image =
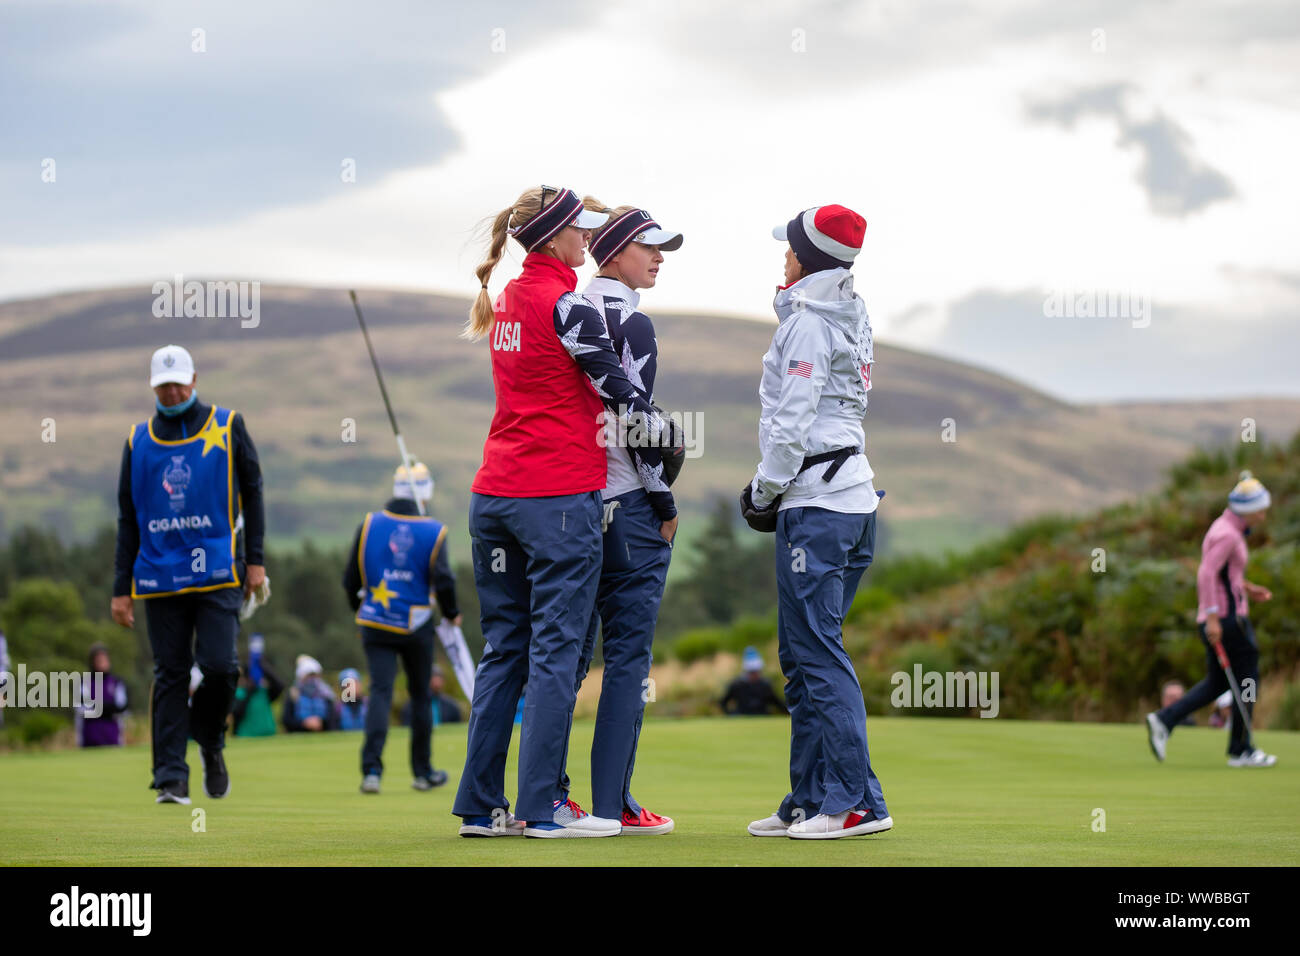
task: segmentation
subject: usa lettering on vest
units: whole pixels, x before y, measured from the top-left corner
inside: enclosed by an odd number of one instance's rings
[[[494,326],[492,342],[492,348],[496,351],[520,351],[521,322],[505,322],[497,321]]]

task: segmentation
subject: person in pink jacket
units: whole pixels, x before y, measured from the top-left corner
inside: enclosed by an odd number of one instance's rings
[[[1258,647],[1248,615],[1249,601],[1270,601],[1271,591],[1244,579],[1248,553],[1245,537],[1265,520],[1271,501],[1268,490],[1248,471],[1243,471],[1228,500],[1228,508],[1214,521],[1204,537],[1197,577],[1199,631],[1207,652],[1207,676],[1177,701],[1147,716],[1149,742],[1156,759],[1164,761],[1169,735],[1188,715],[1209,704],[1230,688],[1228,679],[1218,659],[1216,645],[1221,645],[1242,691],[1246,719],[1234,712],[1228,749],[1229,767],[1271,767],[1277,758],[1253,747],[1247,729],[1258,683]]]

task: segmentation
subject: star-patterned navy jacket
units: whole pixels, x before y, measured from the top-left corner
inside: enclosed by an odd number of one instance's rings
[[[594,277],[584,294],[567,293],[555,303],[555,332],[581,368],[609,413],[620,417],[614,437],[630,436],[607,446],[608,472],[604,498],[643,487],[661,523],[677,517],[677,507],[663,475],[663,449],[658,444],[661,420],[654,408],[654,380],[659,351],[650,317],[636,310],[639,296],[617,279]],[[637,434],[647,437],[647,441],[636,441]],[[645,422],[637,429],[636,419]]]

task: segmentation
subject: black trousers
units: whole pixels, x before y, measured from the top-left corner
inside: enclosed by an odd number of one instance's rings
[[[409,635],[362,627],[362,636],[370,674],[370,688],[361,761],[362,774],[383,775],[382,755],[388,730],[394,686],[399,658],[405,671],[411,704],[410,764],[414,777],[428,777],[432,772],[431,757],[433,725],[429,685],[431,680],[434,649],[434,626],[431,620]]]
[[[224,747],[224,730],[239,675],[236,641],[239,629],[238,612],[242,602],[242,588],[234,587],[199,593],[149,598],[143,601],[153,660],[152,717],[153,789],[177,781],[188,782],[189,769],[185,759],[188,736],[205,749],[220,750]],[[188,694],[191,667],[197,662],[204,680],[190,701]]]
[[[1177,701],[1156,713],[1170,733],[1189,715],[1212,702],[1229,688],[1227,677],[1201,624],[1200,635],[1207,652],[1207,676]],[[1247,618],[1226,617],[1221,620],[1223,646],[1240,689],[1245,693],[1244,682],[1249,678],[1257,689],[1259,679],[1258,664],[1259,654],[1253,628]],[[1239,755],[1248,749],[1245,722],[1237,711],[1235,702],[1227,753],[1232,756]],[[1245,701],[1247,719],[1253,714],[1254,700]]]

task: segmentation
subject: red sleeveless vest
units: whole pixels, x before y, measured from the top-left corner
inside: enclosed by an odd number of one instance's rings
[[[558,259],[539,253],[527,254],[521,275],[509,283],[497,301],[494,325],[488,335],[497,405],[483,453],[483,461],[471,488],[475,493],[508,497],[540,497],[585,493],[606,487],[606,452],[603,443],[603,405],[581,369],[565,349],[555,331],[553,308],[560,296],[576,289],[576,272]]]

